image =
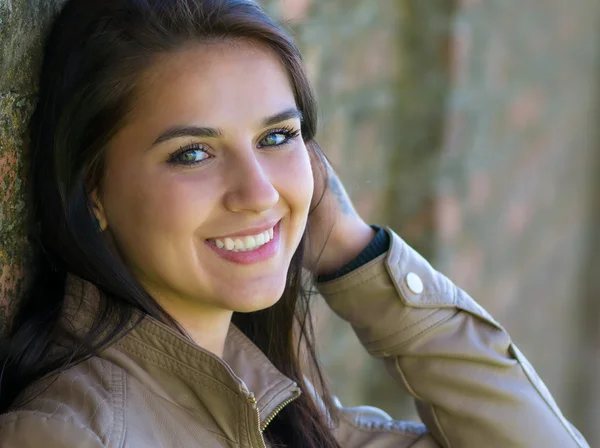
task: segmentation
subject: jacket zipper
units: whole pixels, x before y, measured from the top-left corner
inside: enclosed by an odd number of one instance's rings
[[[258,426],[261,431],[261,433],[265,431],[267,427],[282,409],[290,403],[292,402],[299,397],[299,394],[298,394],[285,401],[278,406],[269,416],[265,421],[262,427]]]
[[[263,433],[267,427],[284,407],[299,397],[301,393],[298,393],[292,397],[286,400],[276,407],[266,419],[263,425],[261,425],[261,419],[256,400],[254,395],[251,391],[248,396],[248,400],[255,412],[257,419],[257,426],[258,432],[260,436],[260,440],[263,448],[267,448]],[[296,392],[301,392],[298,388]]]

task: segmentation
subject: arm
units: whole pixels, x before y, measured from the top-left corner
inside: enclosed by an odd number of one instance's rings
[[[546,387],[500,325],[470,297],[437,271],[392,231],[388,231],[392,241],[387,253],[337,279],[316,285],[333,311],[351,324],[362,343],[371,354],[382,359],[392,376],[415,398],[420,416],[435,440],[443,447],[546,447],[551,448],[588,447],[579,432],[564,418]]]

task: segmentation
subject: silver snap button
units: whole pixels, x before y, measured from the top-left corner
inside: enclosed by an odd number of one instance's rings
[[[406,275],[405,280],[406,283],[409,289],[415,294],[420,294],[424,291],[424,286],[422,281],[420,277],[416,274],[412,272],[411,272]]]

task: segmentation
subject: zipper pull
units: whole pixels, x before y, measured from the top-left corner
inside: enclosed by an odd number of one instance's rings
[[[242,394],[247,397],[251,394],[248,388],[244,382],[240,380],[239,385],[239,389]]]
[[[248,402],[251,404],[253,409],[257,409],[257,402],[255,397],[253,393],[249,391],[249,395],[247,397]]]
[[[256,406],[257,401],[253,392],[250,392],[248,388],[242,380],[239,385],[240,392],[246,397],[247,402],[251,404],[253,409],[257,409],[257,404]]]

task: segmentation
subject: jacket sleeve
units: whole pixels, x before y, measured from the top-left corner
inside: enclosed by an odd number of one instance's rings
[[[98,437],[89,429],[78,425],[74,422],[44,413],[32,411],[14,411],[0,416],[0,447],[7,448],[106,448]]]
[[[382,359],[392,376],[415,399],[418,411],[431,436],[443,448],[464,448],[474,447],[503,448],[509,447],[554,448],[589,447],[579,432],[565,419],[548,390],[531,365],[511,340],[504,328],[467,294],[442,275],[392,231],[388,229],[391,239],[389,251],[350,273],[329,282],[317,284],[317,288],[334,312],[351,324],[364,347],[372,355]]]

